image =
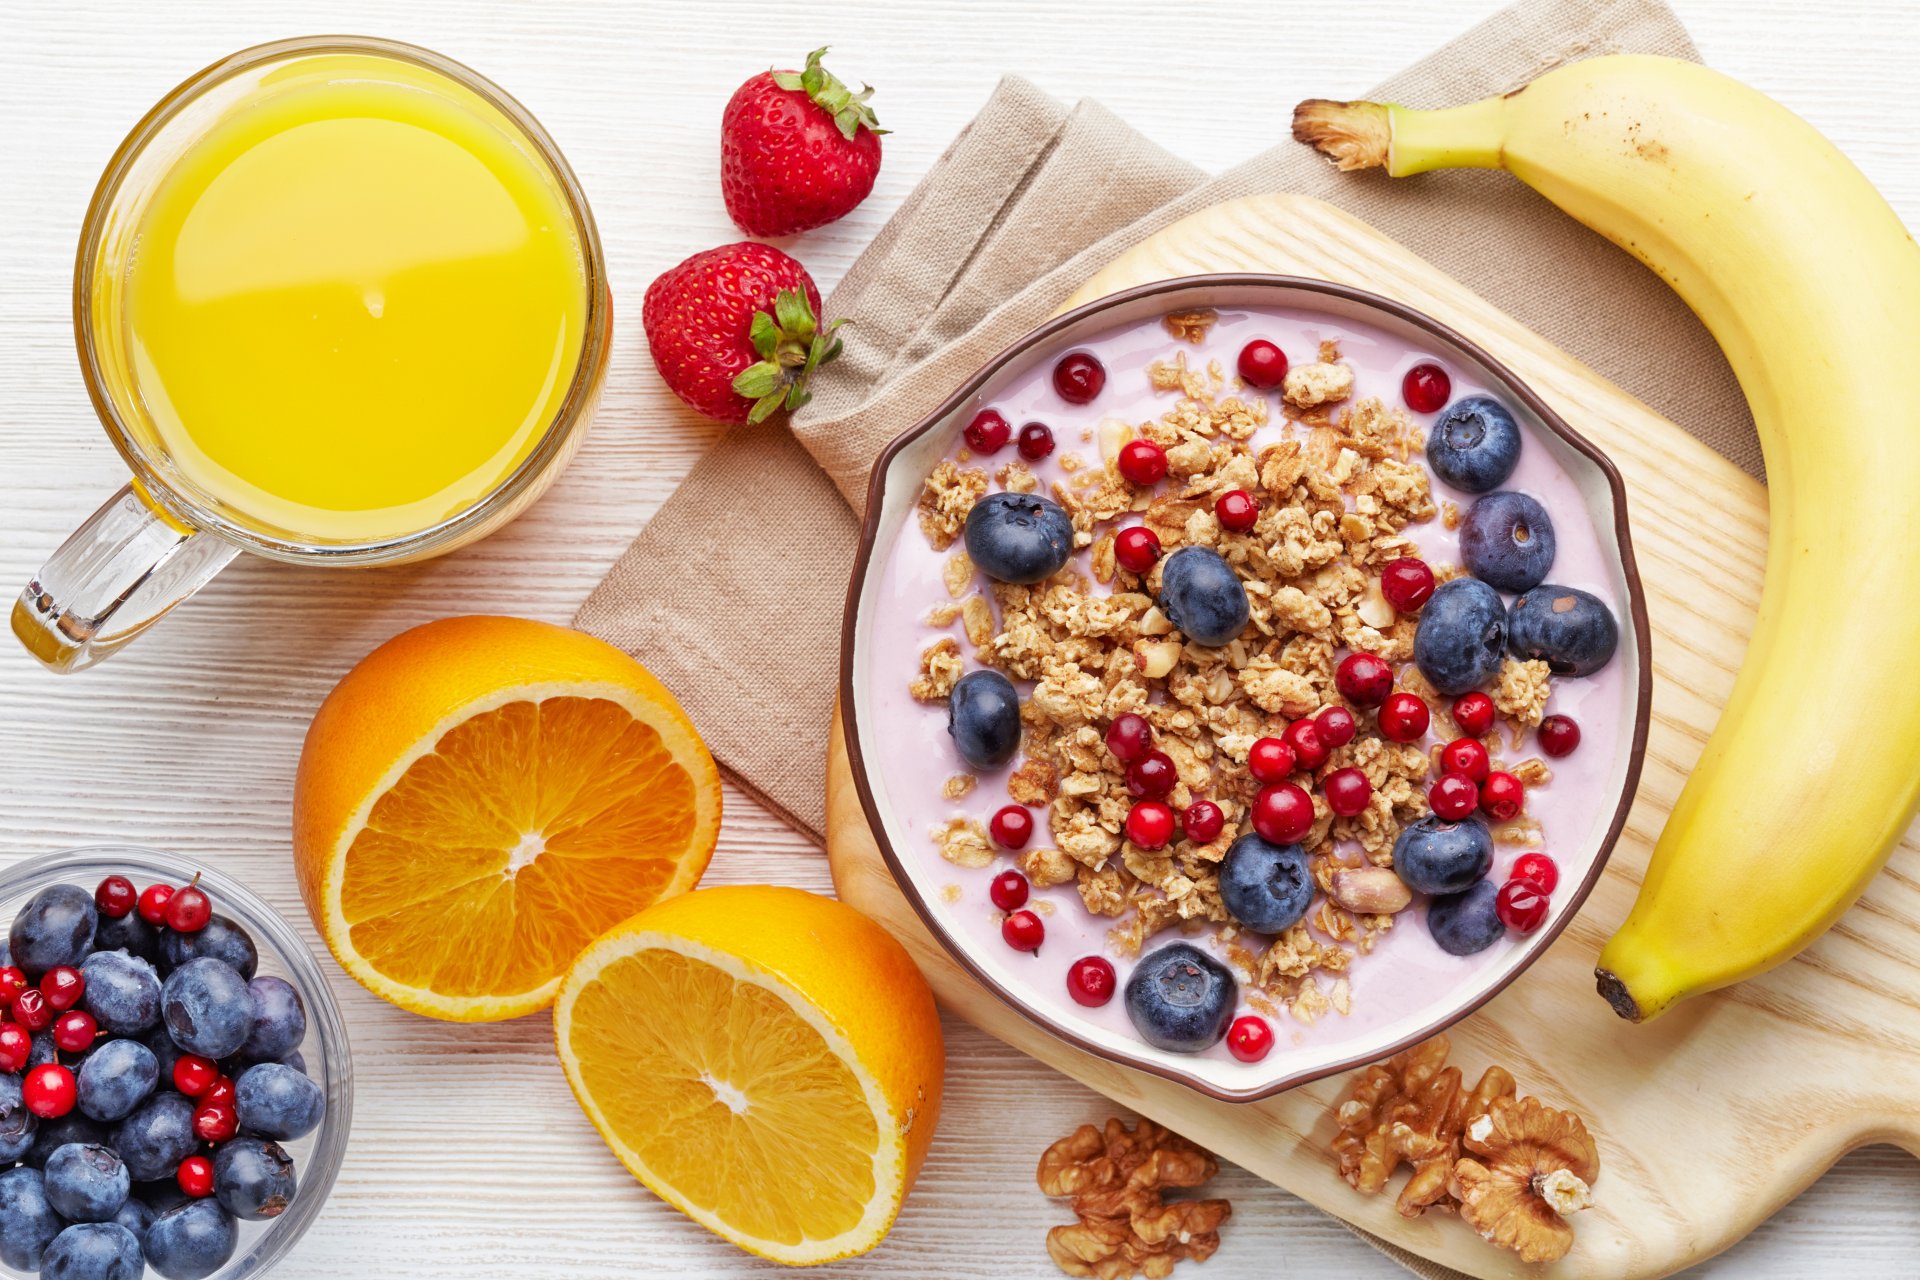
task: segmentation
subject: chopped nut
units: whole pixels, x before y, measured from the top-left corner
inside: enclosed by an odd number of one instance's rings
[[[978,780],[975,775],[963,773],[949,777],[943,785],[942,790],[946,798],[957,801],[964,798],[975,790]]]
[[[1104,1131],[1087,1124],[1049,1147],[1040,1159],[1036,1179],[1041,1190],[1049,1196],[1070,1197],[1079,1223],[1052,1228],[1047,1237],[1048,1254],[1064,1275],[1114,1280],[1135,1276],[1166,1277],[1179,1259],[1205,1260],[1219,1248],[1219,1227],[1232,1213],[1226,1200],[1165,1200],[1165,1190],[1199,1187],[1218,1172],[1213,1156],[1146,1119],[1130,1130],[1117,1118],[1108,1120]]]
[[[1484,1123],[1476,1123],[1464,1138],[1469,1155],[1456,1160],[1453,1172],[1462,1218],[1493,1244],[1516,1252],[1524,1263],[1553,1262],[1565,1256],[1573,1244],[1573,1231],[1564,1216],[1591,1205],[1591,1185],[1600,1172],[1597,1147],[1582,1121],[1571,1113],[1555,1110],[1532,1098],[1496,1098],[1489,1106]]]
[[[984,648],[991,644],[995,633],[992,609],[985,597],[976,594],[967,598],[963,606],[962,615],[965,631],[970,642],[978,648]]]
[[[949,596],[957,600],[967,594],[972,585],[974,576],[974,566],[969,556],[963,551],[956,551],[947,561],[943,570],[943,580]]]
[[[1197,345],[1203,342],[1208,332],[1218,319],[1218,313],[1209,307],[1169,313],[1163,317],[1163,325],[1172,337]]]
[[[1097,428],[1097,437],[1100,456],[1108,467],[1116,466],[1120,450],[1136,436],[1132,425],[1119,418],[1107,417],[1100,421]]]
[[[1162,640],[1143,639],[1134,643],[1133,651],[1142,675],[1148,678],[1161,678],[1168,674],[1180,657],[1182,646],[1179,641],[1170,639]]]
[[[1390,868],[1369,866],[1334,871],[1331,881],[1331,897],[1342,907],[1350,911],[1371,914],[1393,914],[1405,909],[1411,902],[1411,890]]]
[[[991,865],[994,859],[994,851],[988,840],[985,828],[976,820],[964,817],[954,817],[935,829],[934,839],[942,857],[955,865],[977,869]]]

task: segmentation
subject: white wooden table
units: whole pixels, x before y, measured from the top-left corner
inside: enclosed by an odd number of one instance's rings
[[[1491,0],[1176,5],[1160,0],[995,0],[971,5],[880,0],[641,4],[428,0],[322,3],[5,0],[0,6],[0,589],[5,599],[75,523],[125,478],[89,409],[71,350],[69,295],[73,240],[98,171],[131,122],[178,80],[228,51],[271,38],[332,30],[381,34],[433,46],[497,79],[541,117],[583,178],[601,224],[622,314],[605,409],[579,460],[536,510],[487,543],[422,567],[354,575],[242,562],[135,648],[97,672],[59,681],[0,641],[0,859],[104,840],[145,843],[219,863],[307,928],[287,860],[293,771],[307,718],[334,680],[373,645],[411,624],[447,614],[496,611],[563,621],[718,432],[676,405],[655,380],[636,322],[639,297],[654,275],[690,252],[737,238],[718,197],[716,132],[721,103],[743,77],[829,42],[842,77],[873,80],[888,139],[877,191],[851,217],[789,245],[827,289],[1007,70],[1020,70],[1063,97],[1097,96],[1167,146],[1210,168],[1224,167],[1274,140],[1297,97],[1357,92],[1498,6]],[[452,1027],[403,1014],[336,976],[354,1044],[358,1085],[353,1143],[329,1209],[279,1275],[296,1277],[732,1277],[773,1270],[707,1235],[643,1191],[611,1158],[574,1105],[552,1054],[544,1015],[498,1026]],[[850,1276],[1050,1277],[1041,1237],[1061,1213],[1033,1188],[1032,1165],[1046,1141],[1111,1109],[1105,1101],[950,1019],[947,1108],[925,1173],[889,1242],[867,1259],[821,1273]],[[1806,5],[1796,0],[1682,0],[1683,13],[1710,61],[1779,96],[1838,141],[1920,227],[1920,161],[1911,150],[1920,13],[1904,0]],[[1920,1253],[1920,1166],[1890,1147],[1858,1152],[1746,1242],[1695,1274],[1732,1277],[1913,1276]],[[1236,1208],[1222,1251],[1197,1276],[1398,1276],[1400,1271],[1303,1203],[1230,1168],[1213,1188]],[[827,890],[825,857],[734,790],[709,882],[778,881]]]

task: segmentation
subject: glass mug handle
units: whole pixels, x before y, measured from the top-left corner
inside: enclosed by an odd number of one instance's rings
[[[25,587],[12,611],[12,630],[31,654],[56,673],[82,670],[104,660],[206,584],[239,553],[236,546],[212,535],[184,527],[156,512],[129,483],[69,537]]]

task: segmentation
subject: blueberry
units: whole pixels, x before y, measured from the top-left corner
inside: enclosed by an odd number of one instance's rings
[[[27,1070],[59,1060],[59,1050],[53,1039],[50,1029],[32,1035]]]
[[[146,1261],[166,1280],[202,1280],[216,1272],[233,1256],[237,1241],[234,1223],[215,1199],[188,1200],[157,1215],[149,1228],[145,1241]]]
[[[215,1195],[221,1206],[238,1219],[261,1220],[275,1218],[289,1206],[296,1192],[295,1162],[278,1143],[240,1136],[220,1146],[214,1154]]]
[[[1577,677],[1590,675],[1608,665],[1618,644],[1618,625],[1610,608],[1593,594],[1574,588],[1545,584],[1529,590],[1515,601],[1508,615],[1509,648],[1517,658],[1545,660],[1554,674]]]
[[[65,1226],[46,1199],[43,1176],[37,1169],[17,1168],[0,1174],[0,1261],[17,1270],[35,1271],[40,1268],[44,1251]]]
[[[100,917],[97,927],[94,948],[96,952],[122,951],[150,962],[156,962],[160,953],[160,932],[140,916],[136,910],[121,917]]]
[[[104,1042],[87,1056],[76,1073],[78,1108],[88,1116],[104,1122],[116,1122],[125,1118],[154,1091],[159,1079],[158,1060],[152,1050],[134,1039],[119,1039]]]
[[[1498,593],[1485,583],[1472,578],[1458,578],[1440,585],[1421,612],[1413,645],[1416,665],[1438,692],[1452,697],[1476,688],[1491,680],[1503,666],[1508,636],[1506,610]]]
[[[252,1030],[239,1052],[242,1057],[255,1062],[283,1060],[303,1042],[308,1024],[303,1002],[297,991],[282,978],[261,975],[248,983],[253,1019]]]
[[[303,1074],[308,1074],[304,1055],[297,1050],[281,1060],[283,1064]]]
[[[129,1196],[131,1180],[126,1167],[118,1155],[106,1146],[94,1144],[68,1144],[53,1152],[43,1171],[45,1191],[49,1202],[57,1212],[70,1221],[94,1223],[110,1221]]]
[[[10,1165],[20,1160],[33,1146],[39,1119],[23,1104],[22,1076],[0,1074],[0,1165]]]
[[[139,1239],[123,1226],[113,1222],[86,1222],[66,1228],[45,1251],[42,1264],[42,1280],[140,1280],[146,1268]]]
[[[318,1126],[325,1112],[325,1097],[319,1086],[306,1076],[284,1064],[264,1063],[248,1068],[236,1081],[236,1107],[240,1129],[254,1135],[285,1141],[301,1138]]]
[[[198,1144],[191,1124],[195,1103],[174,1091],[157,1092],[140,1105],[113,1130],[107,1144],[117,1152],[126,1165],[131,1178],[141,1181],[172,1177],[182,1159],[194,1152]]]
[[[144,1243],[145,1235],[155,1216],[155,1209],[137,1194],[131,1194],[112,1220],[132,1233],[137,1241]]]
[[[148,961],[119,951],[93,953],[81,968],[86,982],[82,1005],[96,1020],[101,1030],[119,1036],[137,1035],[156,1026],[160,1022],[162,986],[158,973]]]
[[[1074,531],[1070,517],[1059,504],[1035,494],[999,492],[976,501],[965,520],[964,539],[967,552],[974,564],[991,578],[1005,583],[1030,584],[1045,580],[1066,564],[1073,550]]]
[[[1221,899],[1237,921],[1252,931],[1276,935],[1303,918],[1315,891],[1305,851],[1298,844],[1274,845],[1251,832],[1236,839],[1221,864],[1218,879]]]
[[[64,965],[78,967],[93,948],[98,917],[92,895],[74,885],[57,884],[37,892],[25,905],[12,921],[9,943],[14,963],[35,981],[53,967]]]
[[[207,956],[187,961],[169,975],[163,986],[161,1012],[171,1036],[183,1050],[217,1060],[235,1053],[246,1040],[252,1029],[252,1005],[246,981],[227,963]]]
[[[1239,636],[1250,622],[1250,609],[1244,586],[1230,565],[1216,552],[1206,547],[1190,546],[1177,549],[1161,564],[1161,584],[1158,605],[1175,626],[1191,641],[1207,647],[1221,647]]]
[[[961,757],[975,769],[991,769],[1006,764],[1016,752],[1022,735],[1018,695],[1010,680],[994,670],[976,670],[959,677],[949,696],[948,730]]]
[[[1393,869],[1403,882],[1416,891],[1432,894],[1445,894],[1463,890],[1486,875],[1492,863],[1493,847],[1490,831],[1480,819],[1471,817],[1460,823],[1451,823],[1430,814],[1404,827],[1394,845]]]
[[[179,1058],[186,1054],[174,1041],[163,1022],[140,1037],[139,1042],[146,1046],[155,1056],[162,1088],[172,1088],[173,1069]]]
[[[75,1109],[62,1117],[41,1121],[38,1125],[33,1144],[23,1159],[23,1163],[36,1170],[43,1169],[52,1155],[61,1148],[70,1144],[108,1144],[108,1128]]]
[[[179,1186],[176,1176],[170,1176],[158,1180],[142,1182],[137,1181],[133,1184],[130,1202],[137,1201],[150,1210],[149,1223],[151,1218],[191,1199]]]
[[[1472,575],[1503,592],[1524,592],[1544,581],[1555,558],[1556,538],[1551,519],[1542,504],[1522,492],[1503,490],[1477,499],[1464,518],[1460,530],[1460,549],[1464,565]]]
[[[1136,1030],[1149,1043],[1169,1052],[1198,1053],[1212,1046],[1224,1036],[1237,1002],[1237,983],[1223,965],[1187,943],[1173,943],[1142,958],[1129,976],[1125,990],[1126,1009]]]
[[[1461,891],[1436,898],[1427,909],[1427,923],[1430,933],[1442,950],[1457,956],[1473,955],[1489,947],[1503,935],[1505,929],[1496,911],[1497,887],[1489,880],[1482,880]]]
[[[1469,396],[1456,401],[1441,414],[1429,432],[1427,451],[1429,464],[1440,478],[1456,488],[1475,494],[1490,492],[1506,482],[1516,468],[1521,447],[1521,433],[1511,413],[1497,401],[1488,396]]]
[[[251,979],[257,971],[258,953],[255,943],[246,931],[227,917],[214,914],[205,928],[195,933],[163,932],[160,943],[161,969],[164,976],[193,959],[207,957],[224,961],[245,979]]]

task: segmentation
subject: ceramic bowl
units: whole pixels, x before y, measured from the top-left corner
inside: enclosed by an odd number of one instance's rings
[[[206,1280],[247,1280],[264,1275],[285,1258],[323,1210],[343,1160],[351,1126],[353,1074],[345,1026],[323,971],[296,931],[264,901],[226,874],[166,853],[130,846],[96,846],[22,860],[0,874],[0,928],[7,927],[29,897],[50,885],[67,882],[91,891],[105,876],[121,873],[141,888],[153,883],[186,884],[198,874],[217,914],[233,920],[252,937],[259,955],[257,974],[283,977],[300,993],[307,1013],[308,1033],[299,1050],[307,1073],[326,1093],[326,1113],[318,1129],[302,1138],[281,1144],[295,1161],[298,1191],[284,1213],[267,1221],[237,1221],[237,1247],[231,1259]],[[0,1265],[0,1277],[30,1277],[35,1274]]]
[[[1015,343],[967,380],[931,415],[896,439],[875,464],[846,610],[842,645],[841,706],[853,775],[868,825],[899,887],[930,931],[971,975],[1016,1011],[1068,1043],[1106,1059],[1177,1081],[1218,1099],[1251,1100],[1388,1056],[1465,1018],[1521,975],[1554,941],[1596,882],[1626,819],[1638,776],[1647,727],[1651,671],[1645,604],[1629,540],[1623,485],[1614,467],[1513,374],[1468,338],[1395,301],[1341,285],[1283,276],[1223,275],[1176,279],[1129,289],[1056,317]],[[1542,442],[1574,483],[1600,536],[1602,571],[1620,603],[1619,706],[1609,709],[1628,730],[1618,734],[1612,759],[1601,762],[1605,802],[1588,832],[1552,833],[1561,876],[1549,922],[1428,1005],[1348,1034],[1287,1038],[1284,1024],[1276,1048],[1259,1064],[1241,1064],[1223,1052],[1189,1055],[1163,1051],[1142,1041],[1113,1009],[1082,1011],[1052,990],[1060,971],[963,924],[962,911],[979,911],[978,904],[955,901],[956,869],[940,859],[927,832],[906,823],[881,771],[867,765],[901,746],[879,711],[874,620],[889,609],[920,606],[887,599],[881,571],[900,537],[921,537],[913,514],[924,479],[977,408],[1037,366],[1106,331],[1187,308],[1287,307],[1375,327],[1412,350],[1425,352],[1504,399],[1521,420],[1529,443]],[[1050,943],[1066,911],[1077,909],[1077,900],[1048,920]],[[1170,930],[1148,945],[1172,939]]]

